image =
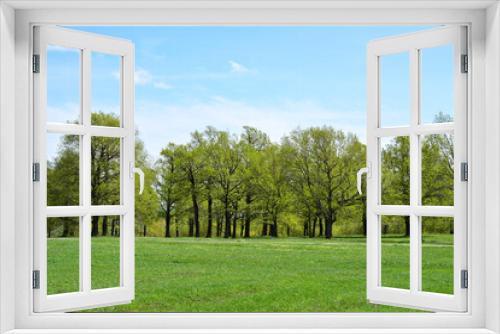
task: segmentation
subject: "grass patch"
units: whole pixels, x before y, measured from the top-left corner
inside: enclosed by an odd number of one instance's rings
[[[140,238],[136,239],[136,297],[133,303],[92,310],[92,312],[405,312],[414,310],[371,304],[366,300],[366,250],[364,237],[336,238],[331,240],[295,238],[273,239],[260,238],[245,240],[174,238]],[[392,282],[409,279],[400,273],[408,272],[408,261],[401,261],[401,254],[407,254],[409,246],[407,237],[391,236],[383,240],[386,258],[384,263],[390,269]],[[452,244],[449,237],[439,235],[424,244],[429,268],[442,268],[442,263],[452,263]],[[115,268],[116,257],[108,243],[115,242],[110,238],[101,238],[93,247],[93,252],[99,254],[94,263],[101,268]],[[425,283],[431,291],[448,292],[454,278],[449,269],[435,270],[433,279]],[[64,252],[55,250],[60,240],[51,239],[48,244],[54,258],[50,259],[53,267],[64,268],[67,252],[78,248],[66,246]],[[65,284],[64,275],[50,275],[49,290],[56,291]],[[78,239],[67,239],[66,243],[71,241],[76,244]]]

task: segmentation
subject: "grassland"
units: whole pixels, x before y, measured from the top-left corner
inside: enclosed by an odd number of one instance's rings
[[[346,237],[329,240],[296,238],[235,240],[178,238],[136,238],[136,297],[133,303],[93,310],[99,312],[404,312],[408,309],[370,304],[366,299],[366,256],[365,239],[361,237]],[[447,235],[425,236],[423,248],[423,289],[427,291],[450,293],[452,289],[452,261],[453,257],[452,238]],[[76,238],[49,239],[49,289],[52,293],[78,290],[78,243]],[[394,236],[383,239],[382,281],[384,285],[396,287],[407,287],[409,278],[408,239]],[[92,285],[98,288],[115,285],[118,273],[118,244],[116,238],[100,237],[93,240]]]

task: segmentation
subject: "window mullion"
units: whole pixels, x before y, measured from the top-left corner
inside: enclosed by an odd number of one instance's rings
[[[410,290],[415,292],[420,290],[421,272],[421,254],[419,218],[416,214],[415,210],[420,203],[420,165],[419,142],[419,138],[416,130],[419,123],[419,52],[417,48],[410,50],[410,95],[411,99],[410,150],[410,205],[411,209],[410,220]]]
[[[91,123],[91,76],[91,51],[88,49],[84,49],[82,59],[82,110],[82,123],[86,131],[81,137],[82,142],[81,149],[82,151],[80,156],[81,161],[80,176],[81,183],[80,192],[81,199],[85,212],[81,220],[80,269],[80,280],[83,292],[89,292],[91,289],[91,218],[89,209],[91,205],[91,137],[88,131]]]

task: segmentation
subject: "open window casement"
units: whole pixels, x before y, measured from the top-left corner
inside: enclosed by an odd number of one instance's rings
[[[134,119],[133,115],[134,95],[134,45],[128,41],[55,27],[34,27],[33,68],[34,96],[34,249],[33,274],[34,312],[79,310],[130,302],[134,297],[134,171]],[[93,245],[97,221],[96,216],[113,223],[116,265],[116,279],[113,283],[103,284],[99,273],[93,271],[92,257],[105,256],[110,254],[99,254]],[[105,170],[96,170],[94,146],[113,145],[117,153],[114,162],[114,175],[116,180],[107,190],[110,201],[96,201],[94,188],[102,186],[94,181],[96,173],[112,173]],[[94,118],[99,106],[93,106],[91,99],[100,81],[110,75],[116,84],[116,104],[112,114]],[[75,101],[72,105],[64,104],[63,113],[70,109],[76,110],[76,117],[63,120],[48,117],[49,110],[54,109],[51,100],[65,98],[68,79],[74,72]],[[53,159],[54,151],[60,152],[66,149],[64,159],[74,159],[73,173],[74,183],[66,177],[61,180],[60,175],[50,175],[50,164],[61,163],[62,156]],[[50,272],[53,252],[64,252],[65,264],[69,269],[71,263],[76,263],[74,272]],[[105,66],[93,66],[92,62],[97,62],[106,57],[112,57],[118,63],[116,73],[108,73]],[[56,73],[52,70],[58,59],[54,53],[75,59],[74,63],[62,62],[67,68]],[[48,191],[56,181],[67,189],[54,198]],[[55,233],[73,238],[59,238],[56,245],[50,240]],[[62,289],[52,289],[51,280],[57,280]],[[74,189],[72,198],[64,199]],[[106,123],[108,119],[115,120],[116,124]]]
[[[367,243],[367,298],[374,303],[436,311],[467,311],[467,207],[467,147],[466,143],[467,77],[467,64],[466,27],[444,27],[431,30],[377,40],[369,43],[367,53],[368,106],[367,153],[368,158],[367,201],[368,238]],[[431,219],[451,220],[451,232],[453,239],[453,262],[449,264],[453,271],[448,291],[428,291],[423,278],[426,269],[423,222]],[[425,193],[423,185],[429,183],[429,175],[423,169],[423,150],[428,138],[443,138],[449,142],[450,187],[452,202],[447,205],[431,203],[424,199]],[[383,168],[387,143],[393,143],[393,147],[402,148],[406,142],[407,163],[400,162],[399,173],[406,169],[409,173],[399,182],[407,182],[407,188],[391,189],[392,193],[400,194],[399,200],[384,199],[384,187],[390,187],[391,183],[384,179],[392,177]],[[448,93],[450,102],[450,118],[429,120],[423,109],[428,107],[424,98],[438,99]],[[409,244],[404,252],[391,252],[391,247],[405,247],[388,241],[388,229],[397,221],[404,222],[403,227],[409,234]],[[450,68],[448,81],[431,83],[432,92],[429,96],[429,81],[425,81],[430,69],[435,74],[446,67]],[[435,50],[448,50],[447,57],[434,58],[432,68],[424,70],[424,55]],[[407,108],[402,107],[401,96],[407,94]],[[399,81],[388,79],[391,74],[398,77]],[[438,280],[441,278],[426,276],[426,280]],[[407,115],[407,119],[399,119],[399,115]],[[440,267],[430,274],[439,274]],[[391,95],[387,92],[391,89],[397,92]],[[391,275],[399,278],[391,282]],[[405,283],[391,284],[396,281]]]

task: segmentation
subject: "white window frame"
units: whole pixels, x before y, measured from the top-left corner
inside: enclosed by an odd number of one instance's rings
[[[322,332],[331,332],[394,333],[496,333],[500,332],[500,229],[498,225],[500,218],[500,151],[500,115],[500,12],[496,1],[415,1],[339,1],[256,1],[237,0],[232,4],[217,0],[176,2],[140,1],[75,1],[71,2],[49,1],[6,0],[0,4],[0,185],[0,332],[13,330],[17,333],[57,332],[61,328],[66,333],[110,333],[109,329],[129,329],[128,333],[144,332],[148,329],[190,329],[194,332],[204,329],[233,328],[224,332],[270,332]],[[471,86],[469,90],[468,141],[470,172],[468,210],[469,227],[468,252],[470,276],[467,313],[401,314],[348,313],[304,314],[33,314],[32,309],[31,268],[32,236],[31,152],[32,132],[32,112],[30,62],[32,25],[39,24],[133,25],[137,24],[264,25],[307,24],[334,25],[370,24],[434,24],[438,23],[470,25]]]
[[[367,82],[368,86],[367,103],[368,107],[367,122],[367,163],[370,169],[367,179],[367,217],[368,221],[367,240],[367,294],[370,302],[429,310],[464,312],[467,308],[467,289],[462,287],[462,270],[467,270],[467,181],[461,180],[461,163],[467,163],[467,91],[468,73],[463,73],[462,56],[467,54],[467,26],[445,26],[418,32],[387,37],[371,41],[367,48]],[[450,44],[453,48],[452,61],[454,107],[453,122],[445,123],[424,124],[421,119],[421,51],[426,49]],[[422,291],[422,243],[421,218],[434,217],[453,217],[454,232],[453,237],[453,294],[446,294]],[[454,138],[454,206],[427,206],[422,204],[421,199],[422,194],[421,137],[430,134],[452,134]],[[408,216],[410,220],[409,264],[409,289],[382,286],[382,247],[381,224],[383,216]],[[381,57],[403,53],[408,55],[409,124],[400,126],[385,127],[381,124],[382,116],[380,93],[382,71],[380,61]],[[382,203],[381,138],[407,136],[410,144],[409,155],[410,162],[409,175],[410,198],[408,205],[389,205],[392,203]]]
[[[35,26],[33,40],[34,53],[39,56],[39,71],[33,78],[34,99],[33,104],[34,139],[33,143],[34,162],[39,164],[39,181],[35,182],[33,194],[34,210],[33,239],[34,247],[33,268],[39,272],[39,288],[34,290],[34,312],[59,311],[68,311],[127,303],[134,299],[134,243],[135,239],[134,210],[134,168],[135,144],[134,107],[134,45],[126,40],[51,26]],[[51,83],[47,81],[47,58],[49,45],[71,48],[80,52],[80,81],[81,89],[79,123],[74,124],[47,122],[46,100],[48,87]],[[76,217],[79,221],[79,291],[48,295],[47,258],[47,237],[46,222],[48,217]],[[74,135],[79,136],[79,204],[74,206],[47,206],[47,134]],[[118,286],[101,289],[91,289],[91,259],[93,255],[91,250],[92,238],[90,233],[92,216],[112,216],[120,216],[120,231],[119,282]],[[119,74],[120,90],[120,127],[114,127],[91,125],[92,59],[92,52],[98,52],[119,57],[120,70]],[[92,205],[91,190],[91,140],[96,137],[104,137],[120,139],[120,201],[118,205]]]

